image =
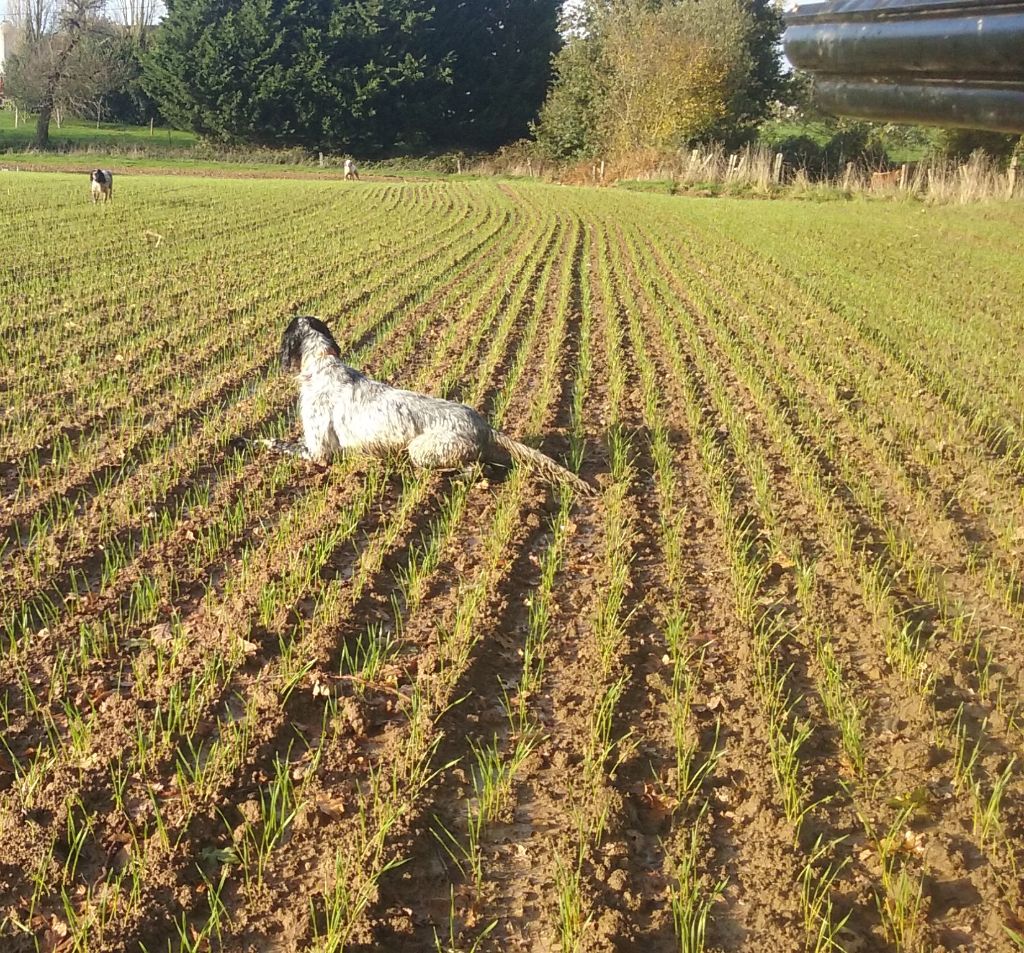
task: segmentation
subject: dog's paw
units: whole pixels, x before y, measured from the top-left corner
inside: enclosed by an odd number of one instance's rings
[[[296,452],[291,444],[278,438],[258,438],[253,442],[269,452],[274,453],[288,455],[296,455]]]

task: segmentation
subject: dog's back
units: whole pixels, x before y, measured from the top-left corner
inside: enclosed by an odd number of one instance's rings
[[[546,455],[495,430],[479,412],[464,404],[402,389],[369,378],[342,362],[338,345],[326,324],[312,316],[293,317],[281,337],[281,369],[297,375],[300,382],[300,412],[304,434],[303,457],[326,465],[336,452],[350,450],[379,454],[405,449],[414,466],[432,469],[457,469],[478,461],[505,465],[509,460],[529,465],[549,480],[567,484],[584,494],[593,495],[594,489]]]

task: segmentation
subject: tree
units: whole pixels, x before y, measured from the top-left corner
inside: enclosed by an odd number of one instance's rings
[[[21,27],[24,32],[23,42],[7,67],[5,81],[6,92],[24,108],[37,114],[36,130],[33,142],[34,148],[45,149],[49,142],[49,129],[54,111],[70,96],[83,97],[90,83],[104,84],[110,71],[98,61],[103,46],[96,36],[103,0],[64,0],[55,16],[53,6],[42,0],[24,0]]]
[[[431,141],[489,150],[526,135],[545,97],[552,70],[552,57],[562,44],[558,29],[561,0],[435,0],[429,42],[433,61],[448,72],[448,80],[430,101],[431,115],[425,116],[424,125]]]
[[[123,26],[126,34],[141,43],[144,39],[147,33],[156,23],[163,6],[160,0],[112,0],[108,7],[114,19]]]
[[[569,32],[571,37],[554,62],[556,79],[534,130],[540,145],[554,157],[575,157],[626,152],[644,148],[676,148],[699,139],[735,139],[762,117],[783,86],[777,47],[781,23],[769,0],[589,0]]]
[[[780,54],[783,24],[780,6],[772,0],[744,0],[743,7],[746,20],[742,36],[738,38],[747,64],[747,71],[743,81],[739,86],[722,123],[711,132],[711,137],[731,143],[751,138],[760,124],[770,115],[776,103],[795,102],[801,94],[800,81],[782,72]]]
[[[108,21],[96,24],[81,39],[69,61],[69,66],[57,101],[62,111],[97,120],[102,119],[109,98],[128,84],[135,65],[133,43],[116,25]]]
[[[703,135],[726,117],[730,105],[741,86],[747,66],[742,40],[748,27],[741,5],[733,0],[688,0],[654,7],[641,3],[622,4],[606,22],[602,39],[610,76],[602,121],[604,147],[613,153],[623,154],[642,148],[671,148]]]
[[[596,154],[601,148],[601,123],[605,112],[609,83],[609,70],[602,45],[593,38],[573,37],[563,48],[553,61],[554,81],[533,129],[537,141],[546,154],[552,157],[577,159]]]
[[[155,101],[146,93],[142,83],[143,61],[155,31],[153,27],[140,31],[133,26],[122,24],[111,54],[116,63],[118,81],[102,98],[102,108],[104,115],[113,120],[134,125],[141,125],[154,121],[162,123],[163,119]]]
[[[991,157],[1001,160],[1008,160],[1019,147],[1020,142],[1023,137],[982,130],[963,128],[930,129],[932,149],[937,154],[960,161],[966,161],[976,150],[981,150]]]
[[[217,141],[272,145],[301,145],[313,149],[350,148],[387,149],[409,135],[408,110],[422,87],[436,77],[422,43],[422,30],[429,21],[428,0],[170,0],[166,18],[144,63],[143,83],[169,121]]]
[[[30,44],[52,31],[55,25],[57,13],[56,0],[9,0],[8,5],[10,19],[16,24],[22,40]]]

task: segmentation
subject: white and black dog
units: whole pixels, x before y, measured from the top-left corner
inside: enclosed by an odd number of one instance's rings
[[[545,455],[493,429],[479,413],[466,405],[392,387],[367,377],[342,362],[337,342],[326,325],[316,317],[296,317],[289,323],[282,336],[280,360],[283,371],[298,375],[300,392],[299,407],[305,443],[297,446],[269,440],[266,445],[325,465],[339,451],[351,450],[376,455],[405,450],[414,466],[433,469],[459,469],[478,461],[505,465],[511,461],[528,465],[550,481],[562,482],[589,496],[595,492],[589,485]]]
[[[113,174],[109,170],[97,169],[90,172],[91,186],[91,195],[93,203],[101,199],[105,201],[112,199]]]

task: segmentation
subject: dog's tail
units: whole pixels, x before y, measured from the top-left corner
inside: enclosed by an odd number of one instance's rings
[[[550,481],[564,483],[583,495],[590,497],[597,495],[596,490],[573,473],[560,465],[548,456],[521,443],[496,430],[492,430],[491,439],[493,444],[507,452],[515,463],[528,466]]]

